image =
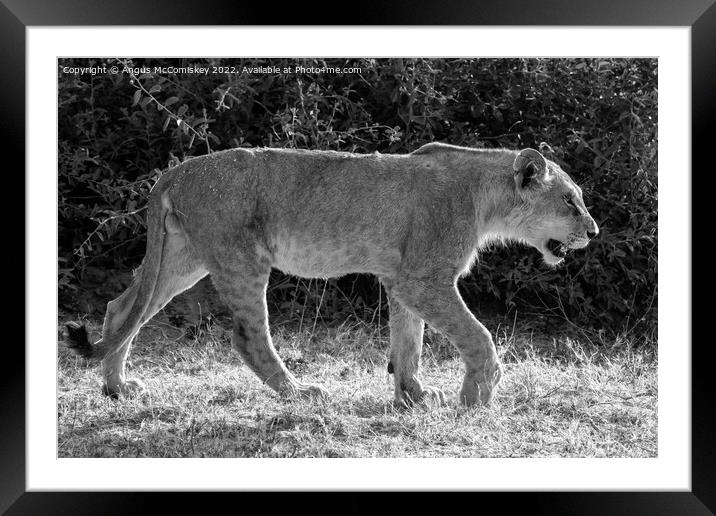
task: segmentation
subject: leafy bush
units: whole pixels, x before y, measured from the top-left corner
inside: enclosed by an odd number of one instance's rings
[[[559,270],[544,267],[536,250],[496,249],[483,254],[478,268],[459,284],[468,305],[555,315],[579,326],[643,332],[655,330],[657,299],[657,62],[653,59],[173,59],[96,60],[71,59],[59,63],[59,285],[62,302],[69,302],[79,282],[104,280],[116,269],[138,266],[144,251],[144,208],[149,189],[162,169],[190,157],[239,146],[264,146],[394,153],[409,152],[430,140],[477,147],[535,147],[563,166],[583,189],[587,203],[602,232],[586,251],[574,253]],[[347,313],[374,318],[380,294],[376,279],[357,275],[322,283],[301,281],[274,273],[269,304],[285,310],[312,299],[327,316],[342,317]],[[297,66],[359,67],[361,73],[240,73],[242,67]],[[161,74],[153,66],[237,66],[239,73]],[[62,73],[63,66],[133,66],[132,73],[81,75]]]

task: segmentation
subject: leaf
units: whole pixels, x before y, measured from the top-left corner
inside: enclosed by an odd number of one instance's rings
[[[172,105],[178,102],[179,100],[179,98],[175,96],[171,96],[173,97],[170,97],[164,101],[164,106],[167,107]]]
[[[159,84],[155,84],[150,88],[149,93],[152,94],[158,92],[160,92],[162,88],[161,87]]]
[[[133,106],[137,105],[141,98],[142,93],[141,90],[136,90],[133,96],[132,105]]]

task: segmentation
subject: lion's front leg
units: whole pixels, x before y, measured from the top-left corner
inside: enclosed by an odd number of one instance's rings
[[[409,407],[416,403],[428,403],[432,402],[440,404],[445,403],[445,397],[442,391],[434,387],[424,386],[418,378],[418,374],[420,363],[420,355],[423,342],[423,334],[424,324],[423,320],[402,306],[396,298],[389,296],[390,332],[391,348],[388,370],[394,375],[395,389],[395,403],[400,406]]]
[[[418,314],[434,327],[445,334],[458,349],[465,363],[466,372],[462,387],[459,393],[459,402],[469,406],[489,403],[494,395],[496,387],[502,376],[501,368],[492,338],[488,331],[468,310],[454,285],[448,288],[438,286],[443,285],[448,281],[438,281],[428,284],[421,280],[414,281],[408,278],[395,285],[393,292],[403,305],[409,307],[411,311]]]

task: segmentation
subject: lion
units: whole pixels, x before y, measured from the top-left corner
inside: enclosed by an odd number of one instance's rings
[[[466,306],[457,289],[457,279],[469,271],[480,249],[490,242],[518,241],[538,249],[547,265],[555,266],[564,260],[568,250],[583,248],[600,231],[584,204],[581,188],[555,163],[536,150],[476,149],[432,142],[408,154],[358,154],[342,152],[263,148],[227,150],[191,159],[165,172],[153,187],[148,204],[146,254],[127,291],[108,303],[101,338],[91,345],[84,325],[69,323],[67,345],[84,357],[101,359],[104,393],[113,397],[144,392],[142,381],[126,378],[125,365],[133,339],[143,325],[176,296],[208,274],[233,315],[232,346],[261,381],[281,395],[322,398],[328,395],[324,387],[301,382],[288,370],[274,349],[268,323],[266,292],[271,268],[306,278],[330,278],[352,273],[376,274],[389,299],[390,345],[388,371],[394,376],[395,402],[402,405],[447,400],[442,390],[423,384],[418,376],[425,321],[445,335],[458,350],[466,368],[457,400],[466,406],[489,404],[503,373],[491,335]]]

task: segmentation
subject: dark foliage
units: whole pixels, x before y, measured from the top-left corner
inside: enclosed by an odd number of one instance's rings
[[[583,188],[586,201],[602,232],[586,251],[573,253],[565,266],[553,270],[543,265],[537,252],[530,249],[495,249],[483,254],[479,267],[459,285],[470,306],[554,315],[579,326],[616,331],[654,332],[657,317],[657,62],[653,59],[268,59],[78,60],[61,60],[59,67],[59,284],[61,300],[69,300],[81,281],[111,282],[114,270],[138,266],[144,251],[144,208],[147,195],[160,170],[189,157],[236,146],[264,146],[392,153],[409,152],[430,140],[477,147],[535,147],[562,165]],[[283,311],[301,310],[307,298],[326,317],[374,314],[379,302],[384,307],[375,278],[355,276],[324,282],[299,280],[274,273],[269,304]],[[242,73],[243,67],[358,67],[360,73]],[[133,73],[64,74],[63,66],[133,66]],[[154,66],[218,66],[217,73],[199,74],[161,73]]]

